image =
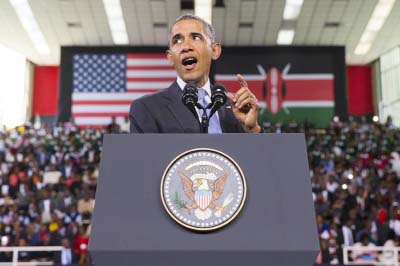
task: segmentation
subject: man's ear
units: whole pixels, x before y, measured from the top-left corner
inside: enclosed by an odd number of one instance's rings
[[[174,63],[173,63],[171,51],[169,49],[167,50],[166,51],[167,58],[171,66],[174,66]]]
[[[217,60],[220,56],[222,51],[221,44],[219,43],[213,43],[212,46],[212,58],[213,60]]]

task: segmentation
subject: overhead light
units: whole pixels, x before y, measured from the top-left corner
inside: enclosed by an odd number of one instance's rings
[[[38,53],[43,55],[50,54],[50,50],[48,45],[40,28],[34,16],[31,8],[29,4],[28,0],[9,0],[10,3],[14,8],[21,23],[28,35],[35,47]]]
[[[384,18],[388,16],[391,11],[392,8],[395,1],[396,0],[382,0],[384,1],[379,1],[373,12],[372,17],[373,17],[380,18],[378,17]]]
[[[374,18],[370,19],[366,27],[366,30],[371,31],[379,31],[383,25],[385,21],[385,19],[380,17],[372,17]]]
[[[367,43],[359,43],[356,48],[354,52],[357,55],[361,55],[366,54],[369,50],[371,46],[372,41]]]
[[[117,32],[113,33],[113,40],[115,44],[128,44],[129,42],[129,40],[127,34],[126,34],[122,32]]]
[[[277,44],[280,45],[288,45],[292,44],[294,36],[294,30],[290,29],[291,30],[288,30],[283,29],[279,31],[278,35]]]
[[[283,14],[283,24],[281,27],[281,29],[278,34],[277,43],[279,45],[288,45],[292,44],[294,36],[295,30],[294,31],[295,25],[295,23],[298,18],[303,4],[303,0],[286,0],[284,9]],[[294,25],[285,25],[289,23],[292,24],[294,23]]]
[[[194,8],[195,14],[196,15],[202,18],[206,21],[211,24],[212,18],[212,0],[195,0],[195,4]]]
[[[377,3],[373,12],[360,39],[358,44],[354,52],[357,55],[362,55],[368,53],[368,52],[378,33],[383,26],[393,7],[395,0],[379,0],[379,2]]]
[[[286,20],[296,20],[299,16],[303,2],[303,0],[286,0],[283,15],[283,19]]]
[[[126,31],[124,19],[121,17],[115,17],[115,18],[109,21],[110,28],[115,32],[121,33],[122,32]]]
[[[377,32],[369,31],[364,31],[364,32],[360,40],[361,43],[369,43],[373,41],[375,37],[376,33]]]
[[[379,117],[375,115],[374,117],[373,115],[373,120],[374,122],[378,122],[379,121]]]
[[[128,34],[127,34],[125,22],[122,11],[120,0],[103,0],[103,4],[105,9],[109,24],[112,35],[113,41],[116,44],[128,44],[129,42]]]

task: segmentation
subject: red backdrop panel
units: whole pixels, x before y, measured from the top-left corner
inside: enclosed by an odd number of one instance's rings
[[[348,111],[350,115],[364,115],[373,113],[372,92],[371,66],[347,66],[347,91]]]
[[[372,114],[373,112],[372,95],[371,66],[347,66],[347,91],[348,111],[350,115],[359,115]],[[46,115],[57,115],[57,110],[58,84],[59,66],[34,66],[34,73],[33,96],[33,114]]]
[[[59,66],[35,66],[34,69],[33,94],[33,104],[32,115],[57,115],[57,104],[58,82]]]

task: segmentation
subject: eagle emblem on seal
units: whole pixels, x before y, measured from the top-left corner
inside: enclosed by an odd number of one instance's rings
[[[246,195],[246,184],[243,173],[237,163],[229,156],[219,151],[211,149],[196,149],[185,152],[173,160],[167,168],[163,176],[161,184],[161,195],[164,206],[167,212],[175,221],[184,226],[191,229],[204,231],[217,229],[227,224],[237,216],[243,206]]]
[[[215,174],[208,174],[204,175],[200,174],[192,176],[192,178],[187,177],[183,174],[180,174],[184,191],[189,199],[193,200],[193,204],[184,205],[186,209],[195,209],[194,213],[197,218],[201,220],[205,220],[211,217],[212,213],[211,209],[218,210],[217,214],[224,210],[227,204],[229,204],[231,200],[225,205],[218,206],[214,203],[221,195],[224,189],[226,178],[227,180],[228,174],[226,173],[220,177],[216,177]]]

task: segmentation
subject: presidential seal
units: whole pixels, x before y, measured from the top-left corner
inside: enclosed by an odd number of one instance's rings
[[[162,202],[168,214],[178,223],[187,228],[198,231],[211,231],[222,227],[234,220],[241,210],[244,204],[246,196],[246,182],[242,171],[237,163],[229,156],[217,150],[205,148],[200,148],[187,151],[175,158],[167,167],[163,175],[161,182],[161,196]]]

